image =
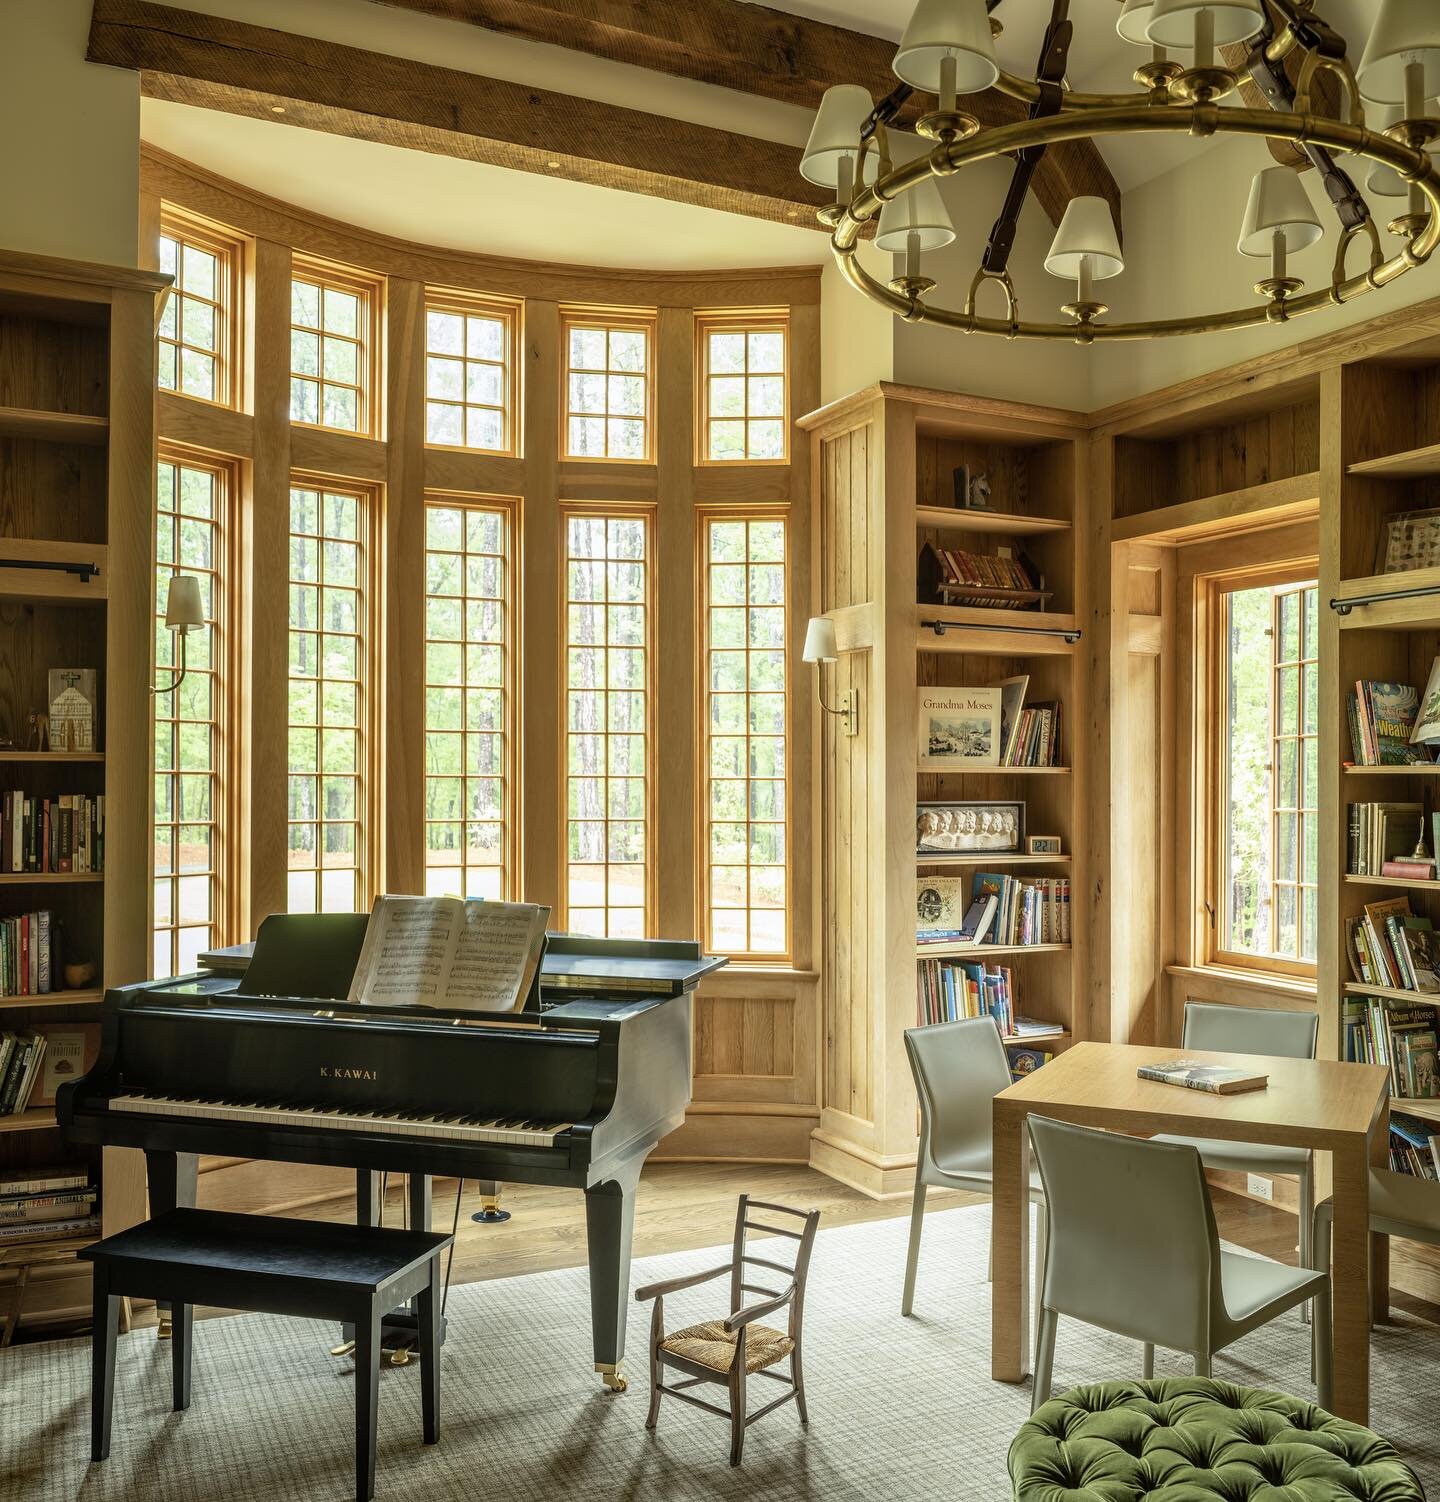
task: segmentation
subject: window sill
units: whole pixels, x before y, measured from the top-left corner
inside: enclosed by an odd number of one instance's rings
[[[1313,1002],[1317,1000],[1318,983],[1315,979],[1211,965],[1199,966],[1169,965],[1165,967],[1165,974],[1182,979],[1203,980],[1235,986],[1242,989],[1278,993]]]

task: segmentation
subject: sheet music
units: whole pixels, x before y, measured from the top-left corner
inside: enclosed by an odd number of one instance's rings
[[[535,914],[548,911],[526,905],[467,901],[446,986],[446,1006],[489,1011],[515,1010],[524,1004],[540,955],[545,919],[536,926]]]
[[[495,1012],[513,1011],[522,1008],[538,965],[549,909],[541,906],[417,896],[381,896],[374,905],[348,997],[353,1002],[380,1005],[415,1005]]]

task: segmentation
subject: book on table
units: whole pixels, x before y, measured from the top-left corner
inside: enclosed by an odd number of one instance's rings
[[[1151,1065],[1142,1065],[1137,1068],[1137,1077],[1212,1094],[1233,1094],[1267,1088],[1269,1075],[1246,1069],[1208,1063],[1192,1059],[1180,1058]]]

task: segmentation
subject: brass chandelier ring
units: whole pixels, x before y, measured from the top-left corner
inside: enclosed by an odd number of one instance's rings
[[[860,188],[834,224],[830,243],[840,272],[854,289],[909,321],[1010,338],[1056,339],[1082,343],[1214,332],[1283,321],[1345,303],[1387,285],[1428,260],[1440,242],[1440,171],[1427,153],[1363,126],[1308,114],[1221,107],[1214,103],[1156,105],[1138,102],[1021,121],[937,145],[930,153],[885,174],[867,188]],[[859,264],[856,247],[865,225],[878,216],[883,205],[931,177],[946,178],[974,163],[1038,146],[1144,131],[1186,133],[1202,138],[1217,134],[1238,134],[1319,146],[1386,165],[1422,191],[1429,204],[1428,216],[1409,242],[1387,260],[1381,256],[1378,233],[1369,227],[1373,253],[1367,269],[1349,277],[1343,260],[1354,233],[1342,237],[1333,283],[1322,290],[1223,312],[1176,319],[1123,323],[1029,323],[980,317],[970,304],[965,312],[925,304],[922,292],[898,293],[874,278]]]

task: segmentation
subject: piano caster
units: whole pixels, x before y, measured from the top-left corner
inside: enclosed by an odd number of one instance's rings
[[[511,1213],[499,1208],[499,1193],[481,1195],[481,1209],[470,1216],[473,1223],[485,1225],[502,1223],[511,1219]]]
[[[596,1369],[601,1375],[605,1387],[609,1390],[616,1393],[624,1393],[628,1388],[628,1381],[619,1365],[609,1366],[602,1364],[597,1364]]]
[[[173,1338],[173,1323],[169,1312],[159,1315],[156,1332],[156,1340],[168,1340]]]

